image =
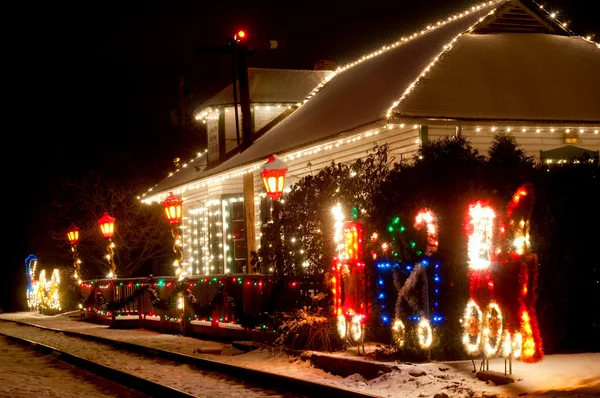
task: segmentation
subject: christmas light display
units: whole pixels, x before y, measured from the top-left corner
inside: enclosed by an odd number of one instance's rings
[[[60,277],[58,269],[53,270],[50,280],[46,279],[46,270],[41,270],[38,279],[35,279],[35,275],[38,259],[35,255],[31,254],[26,259],[26,272],[28,281],[27,292],[26,291],[28,307],[32,310],[39,310],[40,312],[53,311],[59,311],[61,308],[59,297]]]
[[[36,298],[34,289],[36,284],[35,275],[38,260],[36,256],[32,254],[30,254],[25,261],[26,272],[28,284],[26,290],[26,295],[27,299],[28,307],[32,310],[36,309]]]
[[[537,362],[543,358],[542,342],[537,323],[535,308],[538,265],[536,255],[531,252],[529,230],[534,198],[533,186],[525,184],[518,188],[508,205],[505,219],[497,223],[498,216],[489,202],[479,201],[470,205],[467,213],[466,232],[468,236],[468,256],[471,299],[467,305],[462,321],[464,333],[463,342],[468,353],[474,355],[483,351],[484,358],[490,358],[499,354],[510,359],[520,359],[524,362]],[[497,238],[493,233],[498,228]]]
[[[367,315],[365,265],[362,259],[363,244],[362,237],[362,226],[357,220],[345,222],[340,203],[332,209],[335,221],[334,238],[337,254],[333,260],[332,269],[333,273],[332,282],[332,293],[334,297],[334,313],[338,321],[338,331],[341,337],[357,343],[363,336],[363,325]]]
[[[162,204],[165,210],[165,213],[171,226],[171,230],[174,241],[173,251],[175,252],[176,256],[172,266],[175,267],[175,272],[179,281],[183,280],[187,274],[183,264],[183,253],[181,241],[181,230],[180,226],[182,219],[182,206],[183,200],[171,192]]]
[[[116,265],[114,261],[114,250],[115,244],[111,241],[115,231],[115,218],[111,217],[106,211],[103,215],[98,221],[99,226],[104,237],[108,240],[107,249],[107,254],[105,257],[109,265],[109,272],[107,275],[108,278],[116,278]]]
[[[82,282],[80,278],[81,276],[81,261],[78,254],[77,245],[79,241],[79,233],[80,229],[72,223],[67,230],[67,237],[71,245],[71,249],[73,257],[74,274],[73,275],[74,279],[76,280],[78,284]]]

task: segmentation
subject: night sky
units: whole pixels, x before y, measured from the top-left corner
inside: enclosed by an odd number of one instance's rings
[[[22,2],[18,5],[3,6],[3,53],[5,100],[9,111],[4,113],[3,144],[4,174],[8,176],[4,197],[9,238],[3,248],[8,257],[1,263],[6,273],[5,283],[24,272],[24,258],[37,250],[36,244],[46,232],[36,227],[44,203],[48,201],[47,187],[67,173],[74,175],[86,170],[106,167],[106,152],[118,152],[147,172],[157,182],[167,174],[172,156],[164,149],[170,141],[178,139],[177,131],[171,122],[170,112],[177,107],[179,76],[185,77],[187,91],[193,95],[192,104],[199,105],[230,83],[230,58],[225,55],[195,55],[196,46],[223,45],[231,34],[241,28],[256,38],[286,40],[286,49],[258,51],[249,61],[250,66],[279,68],[312,69],[315,61],[328,58],[342,65],[429,23],[459,12],[476,3],[462,0],[363,2],[356,3],[333,1],[299,2],[275,2],[195,1]],[[566,15],[572,29],[581,34],[600,33],[593,0],[555,0],[544,4]],[[11,310],[7,288],[0,291],[0,308]]]

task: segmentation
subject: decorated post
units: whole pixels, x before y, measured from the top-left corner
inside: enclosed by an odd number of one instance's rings
[[[79,233],[80,229],[72,223],[67,230],[67,237],[71,245],[71,249],[73,256],[73,260],[74,272],[73,276],[76,282],[79,284],[81,283],[81,268],[80,270],[81,261],[79,257],[77,249],[77,245],[79,241]]]
[[[116,278],[116,265],[114,261],[114,250],[115,244],[111,241],[115,231],[115,218],[111,217],[107,212],[104,212],[103,216],[97,221],[101,229],[103,236],[108,240],[107,251],[106,259],[108,263],[110,268],[107,278]]]
[[[173,265],[175,268],[175,273],[179,281],[183,280],[185,278],[186,274],[183,264],[183,254],[181,242],[181,229],[180,227],[182,219],[182,206],[183,200],[177,196],[170,192],[168,197],[162,202],[167,219],[171,226],[171,230],[174,241],[173,251],[175,252],[175,258]]]

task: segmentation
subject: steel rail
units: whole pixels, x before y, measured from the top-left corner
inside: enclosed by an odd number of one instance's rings
[[[0,332],[0,335],[7,339],[29,347],[33,349],[56,358],[77,367],[91,372],[112,382],[114,382],[150,396],[192,398],[195,396],[176,389],[112,368],[103,365],[66,352],[55,347],[39,343],[26,339],[10,335]]]
[[[184,354],[148,347],[132,343],[119,341],[103,337],[90,335],[83,333],[58,329],[16,320],[0,319],[0,321],[15,323],[22,326],[33,327],[104,344],[146,356],[155,357],[193,366],[203,370],[221,373],[235,378],[247,384],[251,384],[271,390],[276,389],[308,396],[318,396],[360,398],[374,398],[379,396],[322,383],[279,374],[221,362],[209,359],[196,357]]]

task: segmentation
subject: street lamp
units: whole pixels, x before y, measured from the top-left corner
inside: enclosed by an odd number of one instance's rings
[[[81,261],[78,256],[77,245],[79,241],[79,234],[80,228],[71,223],[69,227],[66,232],[67,232],[67,236],[69,241],[71,245],[71,250],[73,254],[73,263],[75,270],[74,277],[77,282],[81,284],[80,275],[81,277],[80,267]]]
[[[260,174],[269,197],[274,200],[278,200],[283,195],[285,176],[288,169],[287,164],[279,159],[275,155],[271,155],[268,160],[263,166],[263,169]]]
[[[182,206],[183,200],[171,192],[170,192],[168,197],[162,202],[168,222],[171,224],[172,235],[175,241],[173,248],[176,255],[173,265],[176,269],[176,277],[177,275],[180,282],[186,275],[183,265],[183,252],[181,246],[181,231],[180,226],[182,219]]]
[[[114,248],[115,246],[112,240],[115,230],[115,218],[111,217],[106,211],[103,215],[98,221],[99,226],[104,237],[108,240],[107,253],[106,258],[108,263],[110,267],[110,271],[108,275],[107,274],[108,278],[116,278],[116,265],[114,261]]]

